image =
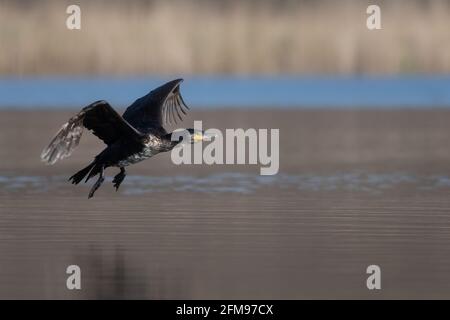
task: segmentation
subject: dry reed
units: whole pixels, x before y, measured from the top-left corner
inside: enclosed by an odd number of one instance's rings
[[[450,73],[450,1],[436,0],[427,2],[416,0],[402,1],[398,0],[380,1],[383,30],[369,31],[366,27],[366,9],[368,2],[363,0],[319,1],[287,1],[280,7],[269,1],[236,1],[225,4],[192,1],[112,2],[81,1],[82,29],[77,31],[65,28],[67,1],[14,2],[0,1],[0,75],[52,74],[214,74],[273,74],[324,73],[352,74],[367,73],[375,74],[423,72],[430,73]]]

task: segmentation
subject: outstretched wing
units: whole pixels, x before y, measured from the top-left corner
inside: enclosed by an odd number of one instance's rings
[[[93,134],[105,142],[105,144],[109,145],[122,138],[134,140],[141,137],[141,133],[138,131],[123,118],[110,106],[108,102],[101,100],[103,101],[98,101],[82,109],[82,111],[75,117],[79,117],[83,118],[83,126],[88,129],[92,130]]]
[[[50,143],[41,153],[41,160],[49,164],[53,164],[60,159],[68,157],[79,143],[84,128],[92,130],[93,134],[105,142],[105,144],[109,145],[120,139],[125,139],[136,140],[141,137],[141,133],[134,128],[125,120],[105,101],[97,101],[86,107],[62,126]]]
[[[152,130],[165,130],[161,127],[165,124],[170,124],[175,123],[179,120],[181,121],[189,108],[185,103],[180,92],[180,85],[183,79],[176,79],[165,84],[153,90],[146,95],[138,99],[131,105],[127,109],[122,117],[135,127],[144,132]]]

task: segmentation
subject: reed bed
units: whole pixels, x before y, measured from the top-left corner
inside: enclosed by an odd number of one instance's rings
[[[0,75],[78,74],[103,75],[236,74],[240,75],[281,74],[384,74],[407,73],[450,73],[450,2],[442,0],[425,1],[415,0],[403,0],[378,1],[382,11],[382,30],[369,31],[366,27],[366,9],[369,2],[364,0],[316,1],[194,1],[77,1],[81,8],[81,30],[68,30],[65,25],[67,7],[72,1],[0,1]]]

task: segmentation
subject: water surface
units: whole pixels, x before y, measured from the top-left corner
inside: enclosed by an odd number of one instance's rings
[[[203,119],[207,126],[222,128],[247,127],[280,129],[280,171],[278,175],[261,177],[256,166],[174,166],[169,155],[160,155],[128,169],[128,176],[117,193],[110,180],[118,169],[107,169],[107,180],[92,199],[86,199],[92,181],[74,187],[66,179],[89,162],[103,147],[95,137],[86,134],[73,156],[53,166],[46,166],[39,162],[40,151],[54,132],[72,113],[61,111],[0,111],[0,298],[120,298],[164,299],[169,298],[205,299],[388,298],[450,298],[450,138],[448,110],[233,110],[192,111],[193,119]],[[366,267],[373,264],[380,265],[382,272],[382,290],[376,292],[366,289]],[[82,291],[66,290],[66,267],[73,264],[80,265],[82,272]]]
[[[414,76],[369,77],[365,76],[312,76],[292,77],[288,76],[270,77],[188,77],[182,86],[183,96],[189,105],[205,108],[232,107],[280,107],[297,108],[301,107],[352,108],[386,107],[393,108],[417,107],[421,108],[444,107],[450,106],[450,76],[428,76],[418,75]],[[130,105],[134,100],[170,79],[151,77],[128,78],[49,77],[0,78],[0,108],[79,108],[97,100],[104,99],[116,106],[124,107]]]

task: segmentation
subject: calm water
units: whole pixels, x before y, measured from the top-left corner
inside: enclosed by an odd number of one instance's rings
[[[130,176],[118,193],[112,192],[109,179],[93,200],[86,200],[88,186],[74,187],[66,183],[64,177],[2,176],[0,186],[0,252],[1,256],[0,283],[0,298],[140,298],[153,299],[178,298],[387,298],[450,297],[450,261],[447,254],[450,248],[449,177],[433,176],[415,177],[397,173],[373,174],[346,172],[337,175],[280,177],[265,180],[253,175],[227,174],[202,177],[164,177]],[[376,264],[382,268],[383,291],[373,293],[365,288],[367,265]],[[65,289],[65,268],[73,263],[82,268],[82,290],[75,292]]]
[[[258,78],[214,77],[188,77],[182,87],[183,94],[188,104],[205,108],[214,108],[228,106],[243,107],[303,107],[374,107],[446,107],[450,106],[450,76],[357,77],[328,77],[306,76],[304,77],[262,77]],[[80,107],[100,99],[105,99],[114,105],[123,107],[128,105],[136,99],[169,79],[165,78],[84,78],[43,77],[39,78],[0,78],[0,107],[27,108],[43,107],[48,108]]]
[[[209,126],[220,128],[248,127],[280,129],[280,173],[274,176],[261,177],[256,166],[173,166],[168,155],[161,155],[129,168],[129,175],[116,193],[110,180],[117,170],[107,169],[107,180],[91,200],[86,199],[92,182],[75,186],[67,182],[68,177],[87,163],[103,147],[94,136],[86,134],[73,156],[53,166],[46,166],[39,162],[40,151],[55,131],[72,113],[64,111],[0,111],[0,298],[140,298],[149,299],[182,298],[225,299],[366,298],[450,298],[450,131],[448,125],[450,110],[443,109],[427,110],[228,110],[191,111]],[[382,290],[376,292],[366,289],[366,267],[373,264],[379,265],[382,272]],[[82,291],[66,290],[66,267],[73,264],[80,266],[82,273]]]

